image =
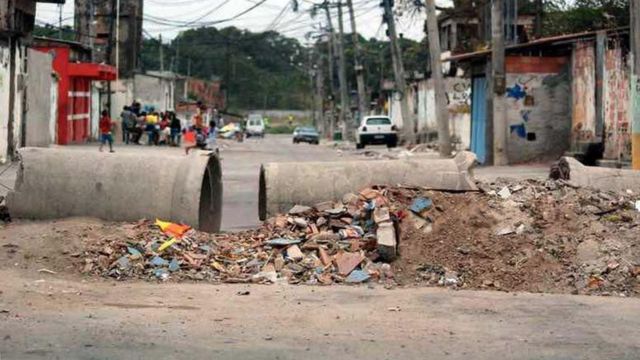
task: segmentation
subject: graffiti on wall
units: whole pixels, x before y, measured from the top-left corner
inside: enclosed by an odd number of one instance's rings
[[[626,64],[626,60],[620,47],[616,47],[606,50],[605,55],[604,101],[603,106],[605,135],[604,158],[610,160],[629,161],[631,154],[631,146],[629,112],[629,70]]]
[[[470,82],[466,79],[459,79],[455,78],[453,82],[449,83],[446,94],[447,96],[447,102],[450,113],[459,114],[470,114],[471,104],[471,87]]]
[[[518,118],[511,121],[510,128],[510,133],[520,138],[532,141],[536,141],[536,134],[527,131],[527,126],[531,119],[532,110],[536,102],[532,91],[543,84],[548,75],[531,74],[518,76],[512,84],[513,85],[507,87],[505,95],[508,101],[506,102],[513,112],[518,113]]]
[[[596,118],[595,109],[595,91],[596,87],[595,78],[595,60],[594,45],[592,41],[587,42],[580,42],[576,44],[573,55],[572,78],[573,78],[572,101],[572,142],[581,141],[593,141],[595,137]]]

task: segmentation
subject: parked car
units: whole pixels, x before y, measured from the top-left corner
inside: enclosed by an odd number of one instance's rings
[[[255,136],[264,137],[265,133],[265,125],[264,120],[261,115],[257,114],[251,114],[248,118],[246,125],[246,132],[247,136]]]
[[[319,134],[315,128],[311,127],[298,127],[294,129],[293,138],[293,143],[295,144],[299,143],[304,142],[317,145],[319,144]]]
[[[357,149],[363,149],[366,145],[379,144],[385,144],[389,148],[397,146],[398,140],[397,128],[396,127],[388,116],[379,116],[370,116],[364,117],[356,131],[356,145]]]

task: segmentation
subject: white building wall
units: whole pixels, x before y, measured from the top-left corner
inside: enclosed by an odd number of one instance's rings
[[[51,91],[53,79],[52,56],[50,53],[45,53],[30,49],[28,52],[27,69],[28,73],[26,80],[26,99],[27,105],[25,121],[26,142],[25,146],[31,146],[46,147],[52,144],[52,138],[50,122],[52,110],[51,97]]]
[[[11,77],[10,62],[10,43],[0,43],[0,163],[5,163],[7,160],[8,138],[8,125],[10,117],[9,109],[13,108],[10,104],[10,90],[12,81]]]
[[[471,133],[470,100],[470,80],[465,78],[449,77],[445,79],[445,84],[447,99],[447,106],[449,114],[450,128],[451,134],[459,143],[457,147],[460,149],[466,149],[470,147]],[[422,80],[418,85],[418,129],[420,133],[437,133],[437,121],[435,109],[435,93],[432,79]]]

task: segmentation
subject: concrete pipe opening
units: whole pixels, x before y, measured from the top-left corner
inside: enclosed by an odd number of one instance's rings
[[[331,200],[337,201],[346,193],[359,191],[371,185],[403,185],[423,187],[435,190],[454,191],[473,191],[478,190],[473,177],[473,168],[476,163],[476,155],[470,152],[461,152],[451,159],[421,159],[365,161],[319,162],[278,163],[263,164],[260,171],[259,192],[259,218],[264,221],[269,217],[287,211],[296,204],[312,206],[321,202]]]
[[[221,225],[222,203],[222,196],[223,190],[221,165],[217,156],[211,156],[204,171],[202,182],[202,188],[200,197],[199,216],[199,229],[206,232],[216,232],[220,231]]]
[[[222,176],[219,158],[203,152],[196,152],[188,156],[168,155],[164,152],[154,153],[118,153],[114,154],[72,149],[55,149],[25,148],[20,150],[20,168],[14,191],[9,194],[7,200],[9,210],[14,218],[46,219],[85,216],[114,221],[135,221],[143,218],[150,219],[158,218],[186,224],[203,231],[216,232],[220,230],[222,214]]]

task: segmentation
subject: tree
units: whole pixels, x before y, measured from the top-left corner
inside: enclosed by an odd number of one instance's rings
[[[296,39],[286,37],[274,31],[255,33],[233,27],[218,29],[213,26],[183,31],[169,44],[164,44],[165,64],[170,64],[173,57],[177,55],[177,47],[180,46],[180,58],[176,59],[176,72],[187,75],[190,63],[191,75],[205,79],[222,78],[229,94],[228,105],[235,109],[267,108],[290,109],[305,109],[311,107],[311,97],[307,65],[308,59],[308,49],[304,48]],[[143,69],[148,70],[159,70],[158,45],[157,39],[145,39],[141,56]]]

